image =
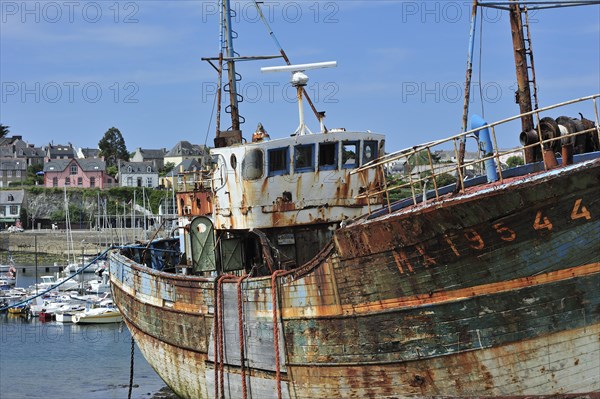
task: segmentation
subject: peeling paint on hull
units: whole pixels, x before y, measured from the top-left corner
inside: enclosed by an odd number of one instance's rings
[[[276,359],[280,360],[282,398],[399,398],[435,396],[506,397],[542,396],[557,397],[579,394],[598,397],[600,383],[600,160],[554,172],[543,174],[451,199],[442,205],[433,203],[354,224],[336,231],[334,242],[315,261],[277,278],[276,302],[272,300],[271,278],[250,278],[243,283],[240,303],[233,280],[223,282],[224,397],[241,398],[241,374],[246,372],[247,398],[277,397]],[[115,252],[111,253],[111,277],[115,300],[150,364],[177,393],[186,398],[214,397],[215,375],[215,279],[170,274],[148,269]],[[240,337],[245,345],[244,369],[240,359]],[[242,338],[239,333],[238,310],[242,309]],[[277,305],[276,326],[273,320],[273,302]],[[275,351],[275,327],[280,340]]]

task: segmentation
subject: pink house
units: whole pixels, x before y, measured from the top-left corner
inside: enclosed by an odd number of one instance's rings
[[[48,162],[44,164],[44,187],[63,187],[98,188],[102,189],[114,186],[115,182],[113,178],[106,174],[106,165],[104,161],[99,159],[56,159]]]

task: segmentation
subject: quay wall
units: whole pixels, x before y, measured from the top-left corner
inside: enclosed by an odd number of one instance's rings
[[[53,230],[49,229],[33,230],[28,230],[21,232],[11,233],[4,231],[0,233],[0,264],[7,264],[11,257],[16,265],[36,265],[36,256],[38,265],[66,265],[70,259],[81,261],[82,254],[88,256],[97,255],[112,245],[122,245],[133,242],[152,238],[153,232],[130,228],[128,229],[72,230],[72,249],[69,248],[66,230]]]

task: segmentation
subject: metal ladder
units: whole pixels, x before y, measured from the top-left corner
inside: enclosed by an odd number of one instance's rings
[[[534,110],[539,108],[538,102],[537,87],[535,73],[534,60],[530,31],[528,11],[526,6],[522,9],[522,13],[525,17],[525,21],[526,22],[522,23],[523,29],[526,33],[526,37],[524,39],[525,49],[525,53],[528,59],[527,65],[528,75],[528,82],[532,88],[533,95],[534,101]]]
[[[227,82],[223,87],[223,91],[227,93],[231,96],[233,94],[236,97],[238,104],[244,101],[244,98],[237,90],[233,93],[230,92],[231,83]],[[236,83],[242,81],[242,76],[236,70],[234,77]],[[233,8],[229,9],[230,18],[234,19],[237,17],[237,13]],[[238,38],[238,33],[230,27],[232,41]],[[245,123],[245,118],[241,115],[239,115],[239,109],[238,111],[239,123],[240,125]],[[226,105],[225,110],[226,114],[231,114],[231,105]],[[226,63],[222,69],[228,73],[230,71]],[[233,55],[238,58],[239,54],[234,49]],[[222,50],[225,46],[225,44],[221,43]],[[229,46],[233,46],[233,43],[229,43]],[[232,127],[228,128],[231,129]]]

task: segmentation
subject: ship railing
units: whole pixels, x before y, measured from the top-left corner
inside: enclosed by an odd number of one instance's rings
[[[600,124],[598,107],[599,93],[556,104],[501,120],[443,139],[426,143],[385,155],[356,169],[352,173],[364,173],[375,168],[383,178],[382,184],[370,190],[361,193],[355,198],[368,198],[384,196],[388,212],[392,212],[392,205],[401,202],[415,205],[427,201],[438,201],[442,195],[452,192],[464,193],[466,188],[476,182],[485,183],[486,168],[495,170],[495,178],[487,176],[487,182],[502,182],[507,178],[513,176],[505,162],[509,157],[514,156],[524,159],[526,149],[535,149],[544,156],[539,170],[548,170],[558,166],[555,154],[546,157],[549,148],[558,142],[575,142],[577,136],[593,135],[595,142],[600,144]],[[574,132],[562,130],[557,136],[551,137],[543,133],[540,122],[543,118],[542,114],[579,103],[585,103],[583,111],[591,112],[593,126]],[[515,134],[515,128],[509,124],[529,115],[533,116],[535,124],[536,140],[530,144],[525,143],[521,147],[501,150],[498,145],[497,136],[501,134]],[[471,147],[467,147],[467,151],[474,146],[477,156],[473,159],[464,156],[465,152],[461,152],[461,143],[470,143]],[[487,129],[492,151],[482,149],[481,133]],[[452,160],[445,163],[438,163],[438,151],[454,154]],[[389,172],[390,165],[402,165],[402,172],[399,176]],[[369,214],[381,209],[370,209]],[[561,159],[564,166],[565,161]]]
[[[177,180],[174,183],[177,192],[186,192],[200,190],[204,189],[209,190],[213,185],[214,178],[210,170],[204,169],[196,171],[180,172],[173,177]]]

